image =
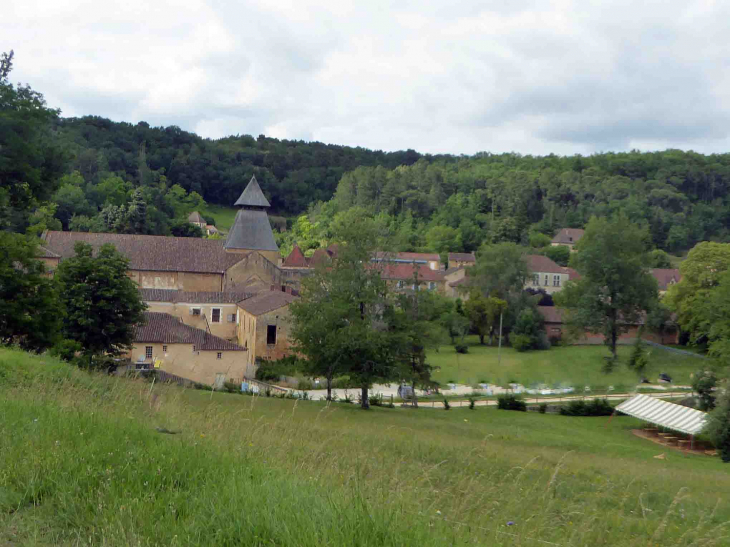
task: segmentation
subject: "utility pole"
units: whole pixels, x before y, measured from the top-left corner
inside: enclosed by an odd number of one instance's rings
[[[503,312],[500,312],[500,325],[499,330],[498,351],[498,367],[501,363],[501,354],[502,332],[502,326]]]

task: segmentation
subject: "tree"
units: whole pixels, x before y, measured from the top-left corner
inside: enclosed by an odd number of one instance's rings
[[[132,198],[127,211],[128,226],[132,233],[142,234],[146,233],[147,215],[147,205],[141,188],[137,188],[132,194]]]
[[[565,321],[570,329],[602,333],[613,357],[607,368],[617,359],[616,346],[620,334],[628,331],[631,326],[639,324],[643,316],[656,302],[658,291],[656,281],[646,270],[648,237],[647,230],[632,223],[621,214],[610,219],[593,217],[588,223],[584,235],[577,244],[578,252],[571,258],[571,265],[582,275],[580,279],[568,282],[565,288],[554,296],[555,303],[565,310]]]
[[[654,268],[667,269],[672,268],[671,260],[670,259],[670,255],[664,251],[660,249],[656,249],[651,252],[649,258],[650,263],[650,267]]]
[[[172,235],[178,237],[203,237],[204,235],[202,229],[197,225],[193,224],[186,220],[182,219],[175,219],[170,224],[170,230]]]
[[[510,335],[521,336],[527,343],[526,349],[534,348],[538,347],[538,340],[540,336],[544,336],[543,323],[542,317],[539,312],[530,307],[526,307],[521,310],[513,327]]]
[[[544,252],[545,256],[546,256],[552,260],[557,264],[564,267],[568,265],[570,259],[571,253],[570,249],[566,246],[562,245],[557,245],[555,246],[550,246],[545,248]]]
[[[493,297],[485,297],[478,292],[474,292],[464,305],[464,310],[466,317],[470,320],[472,328],[477,331],[480,340],[480,344],[484,345],[484,337],[490,334],[490,342],[499,317],[507,309],[507,301]]]
[[[692,389],[697,392],[699,401],[699,409],[705,411],[710,411],[714,409],[716,405],[715,387],[717,387],[718,379],[716,373],[710,369],[703,369],[696,372],[693,376]]]
[[[52,280],[47,277],[44,264],[36,258],[38,254],[38,239],[0,231],[0,343],[5,344],[17,343],[24,349],[31,351],[41,351],[52,346],[58,339],[62,313],[57,292]]]
[[[339,244],[337,256],[330,264],[319,265],[313,274],[302,280],[301,299],[290,306],[293,321],[292,336],[296,350],[308,359],[308,371],[328,377],[328,395],[331,378],[335,371],[347,374],[361,386],[361,404],[363,409],[369,408],[368,390],[373,381],[396,379],[398,358],[402,349],[402,338],[388,329],[395,311],[388,295],[388,289],[379,269],[369,260],[377,246],[379,231],[375,221],[362,219],[358,223],[340,226],[336,240]]]
[[[58,185],[58,180],[66,165],[66,157],[58,143],[51,135],[52,124],[57,120],[59,111],[47,108],[43,95],[26,86],[14,86],[7,80],[13,64],[13,51],[0,57],[0,182],[0,228],[25,220],[27,213],[41,203],[49,200]]]
[[[523,248],[513,243],[500,243],[496,244],[486,244],[481,247],[476,256],[476,265],[466,270],[472,284],[480,290],[482,294],[505,299],[509,293],[521,292],[530,274],[528,265],[524,258],[525,252]]]
[[[724,288],[715,295],[715,289],[720,285],[721,279],[730,267],[730,244],[703,242],[694,247],[680,266],[682,277],[680,282],[670,286],[663,300],[677,315],[677,322],[685,332],[689,333],[692,341],[697,343],[706,341],[710,330],[717,321],[708,320],[708,313],[722,315],[722,308],[730,302],[725,299],[730,298],[730,294],[726,295]],[[730,280],[728,280],[728,290],[730,290]]]
[[[56,273],[61,300],[65,308],[62,331],[64,338],[78,342],[92,367],[94,357],[102,354],[119,355],[133,346],[134,325],[143,322],[146,306],[140,299],[137,286],[127,274],[128,260],[110,244],[102,245],[95,257],[91,246],[78,241],[74,247],[76,256],[62,261]]]
[[[434,226],[427,231],[425,236],[428,247],[432,250],[442,255],[448,253],[449,251],[456,252],[460,251],[462,248],[461,234],[458,230],[447,226]]]
[[[717,399],[715,408],[710,414],[709,424],[707,428],[707,433],[710,437],[714,445],[719,449],[722,461],[726,463],[730,462],[730,390],[725,389],[721,396]]]

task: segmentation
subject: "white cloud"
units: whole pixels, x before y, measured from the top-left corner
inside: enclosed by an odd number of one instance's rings
[[[598,0],[419,2],[176,0],[141,1],[12,0],[0,27],[0,50],[16,49],[14,80],[27,81],[67,116],[98,115],[131,122],[143,120],[155,125],[175,124],[209,137],[240,133],[322,141],[390,150],[412,148],[425,152],[471,153],[482,150],[530,153],[584,153],[612,149],[680,147],[712,152],[727,150],[730,115],[730,55],[725,44],[730,4],[710,1],[612,2]]]

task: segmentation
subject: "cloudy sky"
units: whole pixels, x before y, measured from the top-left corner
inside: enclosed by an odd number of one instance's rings
[[[569,154],[612,150],[681,148],[707,152],[730,152],[730,2],[723,0],[596,1],[588,0],[430,0],[386,2],[366,0],[4,0],[0,22],[0,51],[16,50],[13,80],[29,83],[66,116],[98,115],[121,121],[177,126],[213,138],[238,133],[320,141],[388,150],[411,148],[424,152],[474,153],[478,151]]]

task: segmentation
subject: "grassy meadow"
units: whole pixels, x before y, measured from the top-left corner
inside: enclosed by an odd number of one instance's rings
[[[639,423],[629,417],[577,418],[486,409],[418,410],[374,408],[366,413],[353,406],[199,391],[79,371],[45,356],[32,356],[13,350],[0,350],[0,544],[39,545],[439,545],[534,546],[538,545],[711,546],[728,545],[730,469],[715,458],[670,452],[629,432]]]
[[[559,384],[571,385],[577,388],[587,385],[594,389],[611,385],[628,387],[635,386],[638,380],[637,374],[625,366],[633,347],[624,345],[619,348],[620,363],[611,374],[604,374],[601,369],[609,352],[605,346],[559,346],[543,351],[518,352],[510,347],[503,347],[501,351],[501,363],[498,364],[498,350],[497,346],[479,345],[477,336],[470,336],[466,339],[469,346],[469,354],[457,354],[452,345],[441,346],[438,352],[432,351],[428,354],[429,363],[437,368],[432,377],[443,385],[450,381],[472,385],[483,382],[504,386],[511,382],[521,383],[526,386],[543,383],[553,386]],[[663,350],[648,347],[650,361],[644,375],[651,381],[656,381],[658,373],[666,372],[672,377],[673,383],[687,385],[691,383],[690,375],[698,370],[703,364],[703,359],[679,355]]]
[[[218,229],[227,232],[229,231],[234,222],[237,211],[236,207],[216,205],[208,203],[203,209],[199,211],[200,213],[206,220],[211,218],[215,220],[215,224]]]

